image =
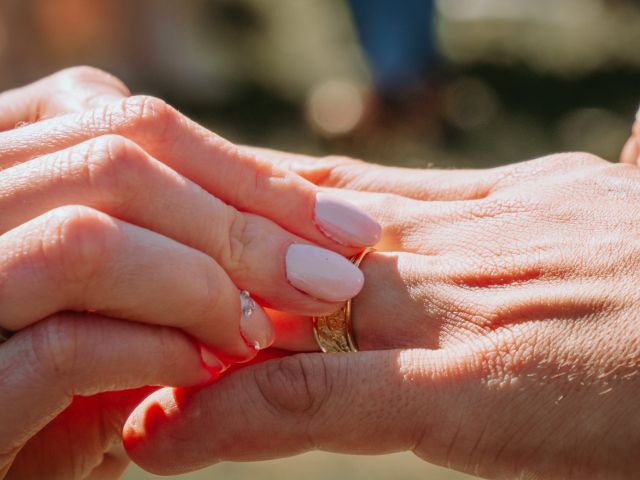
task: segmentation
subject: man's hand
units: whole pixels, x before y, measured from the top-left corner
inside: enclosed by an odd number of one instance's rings
[[[384,224],[380,251],[367,255],[362,266],[367,281],[360,295],[353,300],[353,327],[362,352],[351,354],[304,353],[247,367],[201,389],[162,389],[148,398],[129,418],[123,434],[130,457],[150,471],[166,474],[184,472],[223,460],[254,460],[287,456],[314,449],[350,453],[383,453],[409,449],[428,461],[490,478],[633,479],[640,468],[640,419],[636,406],[640,391],[640,246],[640,169],[627,165],[614,165],[588,154],[562,154],[510,166],[471,172],[412,172],[332,159],[315,162],[291,158],[297,171],[322,172],[315,180],[329,187],[369,188],[383,193],[330,190],[357,204]],[[315,347],[309,318],[274,315],[278,347],[305,351]],[[419,182],[427,190],[420,195]]]

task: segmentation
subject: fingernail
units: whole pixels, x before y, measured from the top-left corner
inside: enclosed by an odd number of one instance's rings
[[[328,237],[344,245],[353,246],[373,246],[378,242],[381,236],[381,227],[379,223],[354,205],[342,199],[322,192],[316,193],[315,219],[316,223],[322,232]]]
[[[293,244],[288,247],[285,259],[287,278],[294,287],[318,299],[334,302],[345,301],[357,295],[362,288],[364,281],[363,273],[350,262],[340,255],[326,249],[310,245],[298,244]]]
[[[246,291],[242,291],[240,295],[241,309],[241,314],[240,327],[241,333],[246,342],[255,348],[255,350],[261,350],[267,348],[274,342],[275,334],[271,321],[261,307],[257,305]]]
[[[201,345],[200,348],[200,353],[201,359],[206,368],[216,377],[226,370],[229,366],[223,362],[205,346]]]

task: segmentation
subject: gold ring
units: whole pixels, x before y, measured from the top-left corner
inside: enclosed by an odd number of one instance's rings
[[[354,337],[351,319],[352,305],[352,301],[350,298],[340,310],[330,315],[312,318],[313,322],[313,329],[315,338],[322,352],[326,353],[349,352],[357,352],[358,348]],[[360,265],[366,255],[375,250],[372,248],[367,248],[357,255],[349,259],[357,267]]]

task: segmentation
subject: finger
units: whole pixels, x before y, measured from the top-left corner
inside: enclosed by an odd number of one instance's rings
[[[124,445],[132,460],[151,472],[165,474],[181,473],[225,460],[245,461],[284,457],[315,449],[341,453],[376,454],[410,450],[424,460],[489,478],[516,478],[536,465],[541,465],[532,475],[538,478],[570,478],[574,464],[566,466],[567,438],[575,451],[592,451],[608,428],[619,428],[630,419],[610,407],[624,401],[629,391],[586,381],[575,393],[575,365],[587,363],[602,355],[597,347],[579,353],[565,335],[575,330],[575,321],[559,321],[517,325],[487,333],[484,339],[455,348],[433,351],[421,349],[350,354],[301,354],[248,367],[201,389],[160,389],[139,405],[128,420],[123,431]],[[593,462],[605,479],[613,467],[622,479],[632,477],[629,453],[623,467],[614,466],[606,452]],[[595,326],[595,338],[609,338],[611,325]],[[628,438],[622,436],[613,447],[623,449]],[[579,396],[562,402],[570,391]],[[607,398],[602,389],[615,396]],[[567,357],[573,367],[567,369]],[[526,462],[520,462],[525,451]]]
[[[453,170],[433,169],[414,169],[384,166],[336,156],[319,158],[281,152],[260,148],[242,146],[242,149],[283,169],[292,171],[319,186],[373,192],[391,192],[405,197],[422,200],[459,200],[483,198],[489,194],[497,179],[495,173],[491,170],[457,169]]]
[[[205,368],[192,341],[178,330],[145,325],[86,314],[58,314],[18,333],[0,347],[0,363],[3,373],[0,377],[0,403],[3,407],[0,412],[0,464],[6,467],[23,445],[69,405],[74,395],[92,395],[102,391],[112,391],[151,385],[193,385],[208,381],[212,376]],[[95,443],[101,438],[92,438]]]
[[[601,164],[606,162],[594,155],[577,152],[571,154],[553,155],[532,160],[489,169],[468,170],[460,169],[445,170],[429,169],[415,169],[381,166],[342,157],[331,157],[317,158],[271,151],[252,147],[240,148],[276,165],[285,170],[293,171],[317,185],[334,189],[345,189],[375,193],[388,193],[416,200],[431,201],[481,201],[502,188],[520,184],[525,180],[538,180],[541,176],[555,177],[562,172]]]
[[[313,242],[348,255],[355,253],[359,248],[375,244],[380,236],[379,225],[354,207],[322,196],[316,197],[318,188],[294,174],[280,169],[245,152],[188,119],[160,100],[148,97],[131,97],[118,103],[80,114],[66,116],[0,134],[0,168],[25,161],[31,158],[72,146],[94,137],[109,134],[121,135],[132,140],[157,159],[227,203],[243,211],[255,213],[270,219],[293,233]]]
[[[334,197],[342,199],[356,206],[376,220],[382,226],[382,235],[375,249],[381,251],[419,253],[427,255],[440,254],[449,250],[460,239],[447,233],[446,239],[441,237],[445,228],[453,229],[462,228],[464,222],[468,228],[471,220],[485,217],[490,218],[489,212],[496,207],[497,202],[490,197],[474,200],[425,201],[412,199],[392,193],[376,193],[334,188],[322,188]]]
[[[261,216],[240,212],[222,202],[152,157],[127,138],[116,136],[105,136],[90,140],[65,150],[16,165],[0,172],[0,184],[6,185],[0,198],[0,234],[57,207],[74,204],[91,207],[132,224],[151,230],[209,255],[224,269],[237,286],[250,292],[266,304],[295,313],[318,314],[336,310],[341,302],[355,295],[362,285],[362,275],[346,259],[327,250],[307,245],[305,250],[324,255],[330,265],[312,263],[313,254],[295,254],[307,242]]]
[[[640,148],[638,142],[634,136],[631,136],[627,141],[624,146],[621,152],[619,162],[632,165],[638,165],[638,158],[640,155]]]
[[[560,311],[571,311],[574,319],[582,316],[588,318],[596,307],[601,311],[614,311],[619,309],[626,294],[622,291],[619,298],[607,294],[606,277],[590,280],[593,289],[603,295],[584,298],[584,282],[571,280],[573,265],[567,263],[565,249],[554,251],[531,248],[515,253],[487,241],[482,252],[427,256],[402,253],[369,253],[360,264],[366,279],[364,289],[351,302],[351,324],[355,340],[360,350],[374,350],[404,348],[420,348],[439,349],[469,344],[493,330],[510,327],[529,318],[557,318]],[[275,347],[296,351],[317,351],[311,318],[269,311],[276,333]],[[594,258],[591,263],[602,272],[607,272],[611,264],[605,259]],[[541,245],[534,240],[529,245]],[[497,257],[494,251],[502,251]]]
[[[101,70],[89,67],[74,67],[61,71],[24,87],[0,93],[0,110],[2,114],[0,121],[0,131],[11,129],[21,124],[34,122],[66,113],[77,112],[96,107],[122,98],[130,95],[129,91],[123,83],[115,77]]]
[[[387,251],[404,251],[429,255],[455,251],[467,251],[475,245],[469,245],[469,240],[481,226],[495,227],[500,216],[509,215],[520,222],[528,220],[535,210],[533,206],[538,199],[513,200],[513,191],[517,189],[520,197],[524,183],[528,182],[538,190],[556,183],[560,173],[582,174],[590,169],[602,170],[611,164],[594,155],[582,153],[571,153],[560,155],[553,155],[533,160],[496,168],[486,172],[494,177],[491,191],[486,197],[462,200],[429,201],[410,199],[394,193],[365,192],[338,188],[325,188],[332,196],[341,198],[355,205],[378,221],[382,227],[383,235],[376,248]]]
[[[256,353],[247,343],[264,348],[273,341],[272,325],[260,307],[256,307],[252,315],[243,315],[240,293],[221,267],[205,254],[150,231],[121,221],[87,207],[71,206],[54,210],[0,236],[0,271],[3,278],[11,278],[11,282],[4,282],[0,291],[0,326],[13,331],[20,330],[47,316],[63,310],[90,311],[129,320],[181,328],[208,346],[234,358],[245,359]]]
[[[461,262],[450,256],[444,257],[426,256],[403,253],[390,253],[377,252],[366,255],[360,266],[366,279],[363,289],[351,302],[351,322],[356,342],[361,351],[406,348],[441,348],[443,340],[443,327],[455,317],[466,315],[464,287],[457,287],[452,280]],[[277,311],[268,311],[276,332],[274,347],[296,351],[318,351],[318,346],[314,336],[311,317],[292,315]]]
[[[162,389],[153,394],[137,407],[125,425],[123,437],[127,452],[134,462],[153,473],[167,475],[193,470],[225,460],[246,461],[285,457],[316,449],[343,453],[378,454],[413,449],[428,437],[432,455],[445,449],[444,444],[458,423],[467,417],[460,408],[470,396],[464,394],[464,383],[446,375],[454,370],[446,365],[445,352],[409,351],[393,351],[345,355],[302,354],[245,368],[221,379],[215,384],[200,390]],[[424,372],[424,378],[411,374],[417,370]]]

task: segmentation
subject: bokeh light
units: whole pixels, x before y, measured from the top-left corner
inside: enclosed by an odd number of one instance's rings
[[[319,85],[311,90],[307,102],[307,113],[312,126],[319,130],[321,134],[331,137],[346,134],[354,130],[362,119],[365,109],[365,102],[363,89],[352,82],[341,80],[333,79]]]

